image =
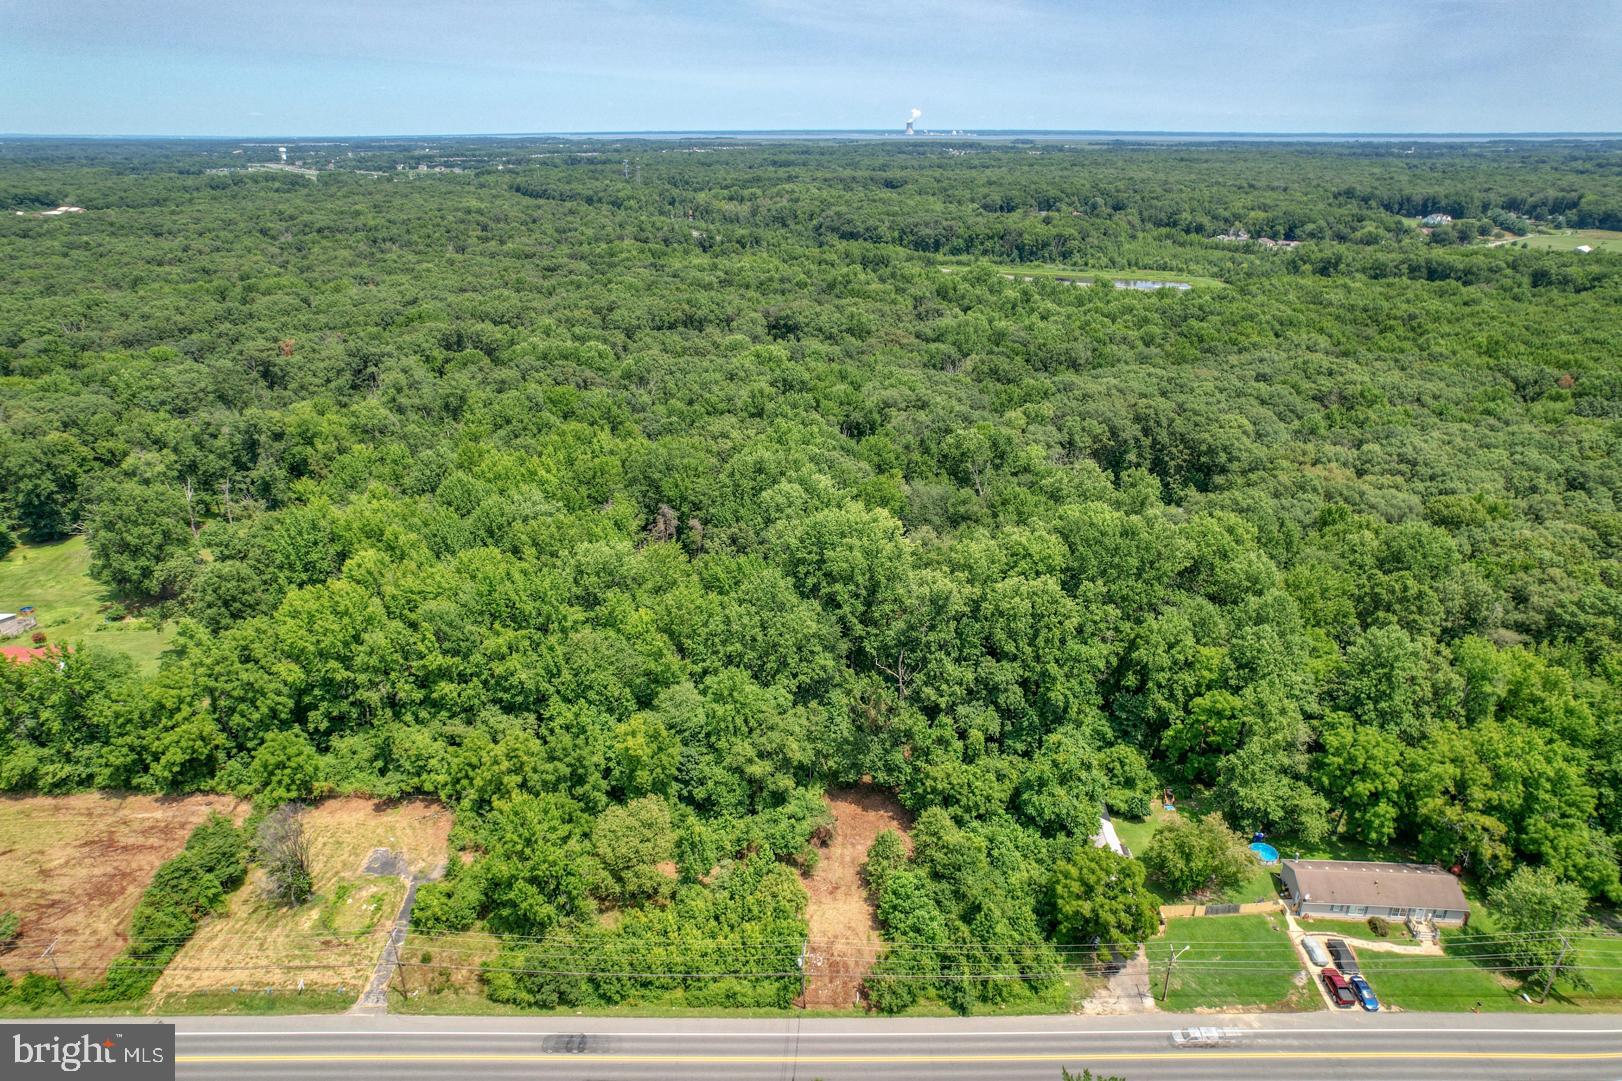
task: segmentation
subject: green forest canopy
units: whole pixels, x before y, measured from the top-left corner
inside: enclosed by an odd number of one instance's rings
[[[871,879],[890,941],[933,949],[971,942],[1019,979],[942,983],[953,1006],[1037,993],[1056,978],[1052,866],[1110,808],[1134,816],[1164,782],[1201,790],[1235,828],[1409,850],[1494,885],[1520,865],[1544,866],[1597,902],[1618,902],[1622,812],[1622,259],[1478,242],[1532,224],[1622,229],[1622,150],[1611,144],[1152,146],[468,141],[292,147],[314,176],[262,168],[275,149],[220,142],[9,142],[0,148],[0,369],[6,518],[24,543],[87,532],[96,575],[133,606],[174,626],[161,669],[143,677],[119,654],[83,644],[55,664],[1,665],[0,789],[51,793],[95,786],[301,798],[333,791],[437,796],[459,808],[459,840],[481,858],[423,893],[421,923],[525,936],[487,974],[492,995],[532,1005],[625,1000],[628,981],[558,975],[554,951],[641,937],[691,940],[662,972],[773,974],[658,987],[700,1005],[785,1004],[804,922],[794,865],[824,817],[821,790],[869,775],[919,814],[914,855],[887,848]],[[998,267],[1023,263],[1220,278],[1228,288],[1145,292],[1005,278]],[[891,958],[882,999],[900,1009],[949,964],[927,949]],[[1212,238],[1239,231],[1300,244],[1287,250]],[[1412,219],[1433,211],[1456,221],[1427,233]]]

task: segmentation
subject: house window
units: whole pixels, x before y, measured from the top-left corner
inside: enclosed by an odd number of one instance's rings
[[[1368,910],[1367,906],[1358,905],[1354,906],[1346,906],[1345,911],[1350,915],[1358,917],[1365,916]]]
[[[1349,911],[1349,906],[1342,904],[1331,904],[1328,909],[1329,912],[1333,914],[1345,913]]]

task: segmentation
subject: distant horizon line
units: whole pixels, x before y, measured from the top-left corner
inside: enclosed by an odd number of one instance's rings
[[[182,134],[170,133],[0,132],[0,140],[77,141],[227,141],[260,140],[295,142],[318,140],[390,140],[501,139],[700,138],[825,137],[858,136],[910,142],[946,138],[991,139],[1030,137],[1070,137],[1283,140],[1364,140],[1397,141],[1409,139],[1489,140],[1622,139],[1622,131],[1540,130],[1506,131],[1281,131],[1230,129],[1129,129],[985,128],[925,129],[912,134],[896,128],[695,128],[691,129],[588,129],[575,131],[338,133],[268,134],[246,133]]]

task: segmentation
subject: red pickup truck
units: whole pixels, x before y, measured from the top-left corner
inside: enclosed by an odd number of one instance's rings
[[[1333,968],[1325,968],[1321,974],[1321,979],[1332,1000],[1337,1007],[1344,1008],[1350,1008],[1357,1004],[1357,996],[1348,982],[1339,971]]]

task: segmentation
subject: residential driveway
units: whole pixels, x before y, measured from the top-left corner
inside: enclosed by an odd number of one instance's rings
[[[1105,1015],[1150,1012],[1158,1009],[1154,997],[1145,948],[1140,945],[1135,955],[1118,971],[1111,976],[1105,986],[1084,1001],[1079,1012],[1090,1015]]]
[[[1318,975],[1323,970],[1312,963],[1301,942],[1309,934],[1322,940],[1329,937],[1339,938],[1356,951],[1444,956],[1440,943],[1400,943],[1352,938],[1337,932],[1308,931],[1297,922],[1293,914],[1286,908],[1284,912],[1290,939],[1303,966],[1311,976],[1311,980],[1325,1008],[1336,1013],[1358,1013],[1358,1009],[1344,1009],[1336,1006]]]

